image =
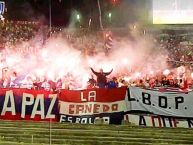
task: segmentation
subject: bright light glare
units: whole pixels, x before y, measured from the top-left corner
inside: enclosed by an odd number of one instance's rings
[[[127,58],[123,58],[122,61],[123,64],[126,65],[127,65],[129,61],[128,60]]]
[[[48,51],[46,50],[42,50],[42,53],[41,54],[43,58],[49,57],[48,56]]]
[[[1,14],[0,17],[1,21],[4,21],[5,19]]]
[[[16,64],[16,63],[20,61],[19,58],[12,56],[8,57],[7,56],[6,61],[8,66],[11,67]]]
[[[138,71],[135,75],[136,77],[140,77],[141,75],[140,71],[139,73]]]
[[[150,71],[150,74],[153,75],[154,73],[154,71]]]
[[[193,80],[193,73],[191,73],[191,76]]]
[[[165,75],[169,75],[170,74],[170,70],[167,69],[163,71],[164,76]]]
[[[108,16],[110,19],[112,17],[112,13],[109,13]]]
[[[76,17],[78,21],[79,19],[80,21],[80,15],[78,13]]]
[[[89,66],[93,66],[94,64],[94,60],[91,58],[90,57],[87,61],[89,65]]]
[[[42,69],[37,69],[36,71],[36,75],[40,76],[44,76],[44,70]]]
[[[102,68],[104,72],[106,72],[110,71],[113,67],[109,64],[105,63],[107,64],[103,64],[100,68]]]
[[[51,80],[54,80],[55,76],[56,75],[52,72],[48,72],[47,74],[47,78]]]
[[[128,82],[131,80],[131,77],[126,76],[125,78],[124,76],[124,80]]]
[[[87,85],[88,79],[89,81],[90,75],[88,74],[86,74],[83,76],[82,83],[84,89]]]

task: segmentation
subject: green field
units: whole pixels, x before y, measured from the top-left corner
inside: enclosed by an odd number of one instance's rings
[[[182,145],[189,144],[189,145],[193,144],[193,129],[173,128],[157,128],[139,127],[128,125],[89,125],[71,124],[67,123],[63,124],[57,123],[51,123],[51,127],[49,122],[42,122],[8,121],[0,121],[0,145],[50,145],[50,141],[52,145],[86,145],[109,145],[107,144],[114,145],[145,145],[149,144],[156,145],[163,145],[168,144],[166,145],[178,144]]]

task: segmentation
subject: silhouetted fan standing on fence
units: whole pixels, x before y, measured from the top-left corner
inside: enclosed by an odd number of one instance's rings
[[[100,69],[100,72],[97,72],[92,69],[94,68],[91,68],[91,70],[97,77],[97,86],[100,88],[105,88],[107,84],[107,77],[106,76],[110,75],[112,73],[113,69],[109,72],[103,72],[103,69]]]

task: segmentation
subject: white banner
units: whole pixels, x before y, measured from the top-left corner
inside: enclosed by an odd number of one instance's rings
[[[160,116],[150,115],[151,116],[144,115],[140,115],[126,114],[124,117],[124,119],[131,123],[131,124],[139,126],[157,127],[167,127],[178,128],[176,127],[185,128],[193,128],[193,120],[192,118],[184,119],[177,118],[171,117]]]
[[[146,111],[159,115],[178,117],[193,117],[193,92],[191,91],[187,92],[174,89],[143,89],[136,87],[129,87],[128,90],[128,100],[127,104],[128,108],[129,111],[133,110]]]

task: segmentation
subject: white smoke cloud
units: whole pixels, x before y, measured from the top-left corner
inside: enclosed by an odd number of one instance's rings
[[[113,49],[111,53],[107,56],[102,52],[99,53],[93,56],[83,56],[81,50],[77,49],[75,45],[70,44],[61,34],[59,34],[49,39],[45,45],[37,51],[28,53],[23,53],[20,48],[25,44],[18,44],[14,50],[8,49],[6,55],[6,60],[8,67],[22,74],[31,74],[37,76],[45,76],[49,79],[61,78],[66,75],[71,74],[78,84],[82,84],[85,85],[88,80],[88,78],[91,74],[90,67],[94,68],[97,72],[101,67],[105,72],[109,71],[113,68],[112,76],[116,76],[122,74],[133,76],[138,76],[142,74],[151,74],[167,67],[166,64],[166,59],[167,53],[158,49],[156,45],[153,43],[153,39],[150,37],[145,35],[141,36],[137,35],[132,40],[126,37],[116,38],[115,36]],[[36,43],[40,43],[37,41],[30,40],[27,45],[29,45],[31,42]],[[87,37],[87,42],[92,41]],[[79,47],[79,45],[76,46]]]

